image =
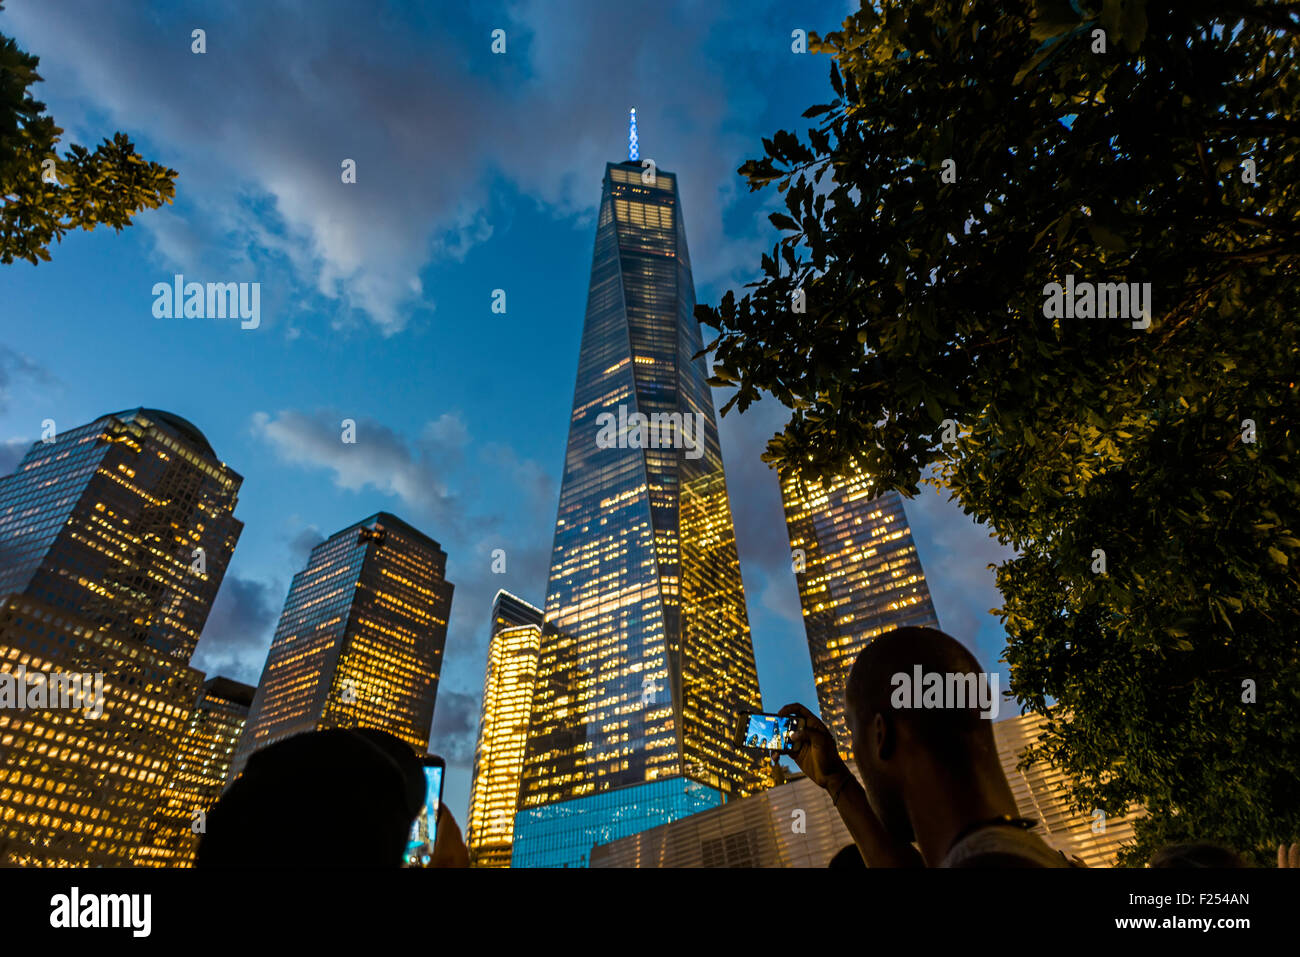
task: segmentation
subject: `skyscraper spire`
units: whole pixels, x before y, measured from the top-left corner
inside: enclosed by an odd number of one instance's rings
[[[630,109],[629,132],[629,161],[637,161],[639,158],[638,139],[637,135],[636,114],[635,108]]]
[[[757,792],[763,785],[757,761],[733,740],[738,713],[762,708],[718,433],[699,323],[694,320],[695,295],[676,175],[659,168],[652,179],[637,168],[634,132],[628,160],[606,166],[556,521],[531,706],[518,711],[529,723],[512,835],[511,867],[586,866],[593,846]],[[649,423],[661,423],[657,438],[647,439]]]

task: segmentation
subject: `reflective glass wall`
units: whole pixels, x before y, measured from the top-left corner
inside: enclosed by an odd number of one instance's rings
[[[658,169],[649,183],[639,163],[607,165],[600,210],[553,550],[529,743],[522,777],[514,865],[541,860],[530,848],[534,826],[551,834],[562,820],[574,833],[567,843],[543,842],[570,855],[546,858],[552,865],[580,863],[605,820],[600,813],[586,817],[584,798],[666,779],[696,795],[696,783],[714,792],[713,802],[760,787],[756,763],[732,743],[736,712],[759,708],[760,698],[714,412],[694,309],[694,292],[675,175]],[[640,820],[633,803],[642,791],[633,789],[618,798],[622,821]]]
[[[862,648],[877,635],[904,626],[939,627],[925,577],[912,537],[901,497],[896,491],[879,494],[867,476],[861,475],[826,483],[800,483],[788,477],[781,481],[785,512],[821,714],[846,760],[852,762],[843,695],[848,673]]]

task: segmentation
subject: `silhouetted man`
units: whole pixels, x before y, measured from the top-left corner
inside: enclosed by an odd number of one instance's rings
[[[801,704],[788,705],[779,713],[802,715],[806,725],[792,736],[799,749],[791,756],[810,779],[827,790],[868,866],[1015,867],[1065,867],[1069,862],[1028,829],[1036,823],[1020,817],[997,753],[991,726],[976,700],[966,701],[965,706],[902,707],[899,675],[930,674],[983,676],[978,661],[955,639],[935,629],[910,627],[895,630],[871,641],[856,659],[845,688],[845,702],[854,758],[866,786],[865,791],[840,757],[834,739],[823,723]]]
[[[298,734],[253,753],[242,774],[225,792],[209,814],[196,856],[197,867],[397,867],[401,865],[409,831],[424,801],[426,786],[422,768],[411,746],[381,729],[335,729]],[[432,866],[468,866],[468,859],[458,829],[444,808]]]

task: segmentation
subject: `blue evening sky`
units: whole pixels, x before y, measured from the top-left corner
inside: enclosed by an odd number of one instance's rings
[[[194,662],[201,669],[256,683],[291,577],[315,541],[381,509],[394,512],[442,543],[456,590],[431,748],[448,758],[446,803],[464,824],[492,597],[501,586],[539,605],[544,592],[604,163],[626,159],[627,109],[637,108],[641,155],[678,174],[699,301],[711,302],[757,277],[759,256],[778,236],[765,217],[780,201],[774,189],[752,195],[734,171],[778,128],[806,129],[803,109],[831,98],[826,57],[792,53],[792,30],[834,30],[850,7],[842,1],[630,4],[544,0],[502,3],[242,2],[104,3],[93,0],[7,0],[0,29],[41,58],[37,95],[65,130],[63,148],[125,131],[145,157],[179,170],[175,205],[142,214],[126,232],[76,233],[52,250],[52,263],[0,266],[0,472],[8,474],[49,417],[62,430],[137,405],[170,410],[193,421],[244,481],[236,514],[246,525]],[[785,417],[770,399],[720,425],[765,707],[816,701],[775,475],[757,457]],[[993,667],[1004,643],[990,563],[1005,553],[951,503],[929,489],[907,507],[942,625]],[[261,328],[241,331],[236,321],[154,318],[152,287],[179,272],[193,282],[259,281]],[[340,442],[342,419],[357,421],[357,445]],[[506,574],[490,572],[494,548],[506,549]],[[356,160],[357,183],[341,183],[342,160]],[[206,30],[206,54],[191,53],[193,29]],[[493,289],[506,290],[506,314],[491,312]],[[495,29],[505,30],[506,53],[490,52]]]

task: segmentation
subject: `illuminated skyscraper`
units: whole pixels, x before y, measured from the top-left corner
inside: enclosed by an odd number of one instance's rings
[[[1017,767],[1026,748],[1037,743],[1045,721],[1041,715],[1029,713],[998,720],[992,727],[999,757],[1021,815],[1038,821],[1035,831],[1051,846],[1071,857],[1080,859],[1089,867],[1114,867],[1123,845],[1134,841],[1133,823],[1144,813],[1139,809],[1111,819],[1099,811],[1084,813],[1074,811],[1069,804],[1070,781],[1065,772],[1041,759],[1022,770]]]
[[[631,161],[606,166],[555,534],[535,697],[514,836],[513,866],[584,866],[592,846],[710,807],[759,787],[756,761],[733,744],[737,712],[760,708],[760,698],[714,412],[697,321],[692,277],[676,175]]]
[[[389,731],[423,754],[427,750],[453,590],[444,577],[446,556],[439,544],[393,515],[381,512],[333,535],[313,549],[306,568],[294,576],[229,776],[236,778],[252,752],[296,733],[333,727],[373,727]]]
[[[828,483],[807,482],[801,487],[793,478],[784,477],[781,484],[786,518],[821,717],[833,734],[845,761],[851,761],[851,746],[845,717],[843,693],[848,674],[859,652],[876,636],[903,626],[939,627],[900,495],[894,491],[878,494],[868,476],[860,476]]]
[[[493,604],[492,625],[474,765],[468,818],[467,841],[472,866],[505,867],[510,866],[514,822],[536,678],[543,611],[501,590]]]
[[[243,527],[233,514],[242,477],[221,463],[200,430],[179,416],[149,408],[107,415],[32,446],[14,473],[0,480],[0,596],[17,592],[71,612],[188,663]]]
[[[150,841],[150,825],[202,680],[202,673],[138,640],[101,628],[67,610],[19,594],[0,598],[0,865],[81,866],[127,866]],[[48,693],[52,685],[83,675],[82,688],[103,688],[80,701]]]
[[[199,835],[194,826],[199,812],[206,816],[222,792],[236,747],[244,729],[255,691],[254,687],[223,677],[215,677],[205,682],[186,726],[178,753],[170,768],[159,805],[151,824],[151,840],[137,857],[137,863],[164,866],[189,866],[193,863]]]
[[[219,461],[202,433],[182,418],[159,410],[140,409],[105,416],[34,444],[13,474],[0,480],[0,864],[128,865],[150,840],[150,827],[203,677],[188,664],[243,525],[232,516],[242,478]],[[71,682],[82,694],[64,694]]]

